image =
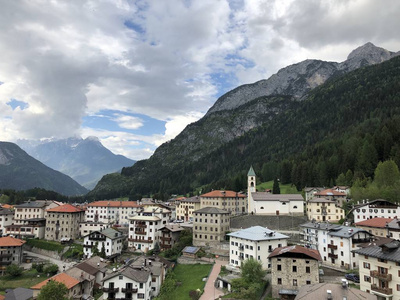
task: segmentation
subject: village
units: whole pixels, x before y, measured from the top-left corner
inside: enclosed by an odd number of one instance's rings
[[[257,177],[252,166],[247,175],[247,193],[225,190],[216,190],[194,197],[177,197],[165,202],[145,198],[138,201],[103,200],[81,205],[66,204],[51,200],[33,200],[15,206],[3,205],[0,210],[0,274],[5,276],[11,265],[25,268],[28,262],[36,262],[35,254],[53,256],[50,252],[28,244],[32,241],[53,241],[65,245],[79,243],[84,247],[81,259],[62,260],[54,275],[47,274],[47,278],[27,288],[9,289],[0,299],[37,299],[44,287],[50,282],[64,283],[68,291],[67,297],[73,299],[152,299],[159,295],[166,277],[176,264],[206,262],[214,265],[208,277],[204,292],[200,299],[217,299],[232,290],[232,279],[240,277],[241,265],[251,259],[259,262],[267,273],[271,297],[275,299],[381,299],[400,299],[400,233],[399,206],[383,199],[367,200],[358,203],[346,214],[343,207],[349,200],[349,187],[336,186],[331,188],[309,187],[304,189],[304,197],[300,194],[274,194],[269,191],[256,191]],[[157,254],[172,250],[184,234],[191,236],[192,243],[182,250],[177,260],[171,261]],[[324,269],[332,270],[341,274],[336,282],[327,282],[324,277]]]

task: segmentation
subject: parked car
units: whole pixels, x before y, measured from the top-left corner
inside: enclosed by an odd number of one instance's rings
[[[359,277],[358,275],[351,273],[349,274],[345,274],[345,278],[352,281],[356,283],[359,283],[360,282]]]
[[[177,218],[176,223],[183,223],[184,221],[180,219],[178,219]]]

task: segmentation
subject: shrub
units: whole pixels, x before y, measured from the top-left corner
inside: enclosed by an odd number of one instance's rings
[[[44,269],[44,273],[47,273],[51,275],[51,276],[57,274],[58,270],[58,265],[54,264],[50,264],[52,265],[47,265]]]
[[[6,273],[12,276],[12,277],[16,277],[20,276],[23,272],[23,268],[15,264],[10,264],[12,265],[7,266],[6,271]]]

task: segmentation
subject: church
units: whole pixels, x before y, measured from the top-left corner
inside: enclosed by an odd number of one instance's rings
[[[251,166],[247,176],[248,178],[248,213],[255,215],[275,215],[304,216],[304,200],[301,194],[273,194],[269,192],[256,192],[256,175],[254,170],[252,166]]]

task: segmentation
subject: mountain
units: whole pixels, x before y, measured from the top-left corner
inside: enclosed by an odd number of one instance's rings
[[[220,97],[203,118],[187,127],[174,139],[160,146],[148,160],[140,161],[130,168],[124,168],[120,175],[106,175],[88,196],[99,198],[126,195],[160,193],[184,193],[203,186],[203,190],[211,188],[229,188],[237,190],[244,187],[246,171],[252,163],[258,172],[271,173],[297,185],[328,185],[341,173],[349,170],[356,176],[371,176],[370,171],[365,171],[358,157],[367,156],[368,152],[360,153],[365,143],[367,149],[371,144],[376,152],[370,163],[377,163],[377,159],[397,158],[398,140],[396,122],[400,101],[397,101],[400,88],[398,84],[400,77],[398,52],[394,53],[368,43],[351,52],[346,61],[340,63],[309,60],[284,68],[268,79],[239,87]],[[388,139],[388,150],[383,151],[379,145],[380,139]],[[343,154],[343,160],[338,153]]]
[[[17,145],[13,143],[5,142],[0,142],[0,188],[5,189],[25,190],[37,187],[57,192],[64,195],[81,195],[87,193],[87,190],[71,178],[66,175],[52,169],[30,156]]]
[[[40,142],[22,140],[16,141],[27,153],[51,168],[59,171],[71,177],[76,181],[88,189],[92,189],[102,177],[106,174],[120,171],[124,167],[131,166],[136,162],[121,155],[116,155],[102,145],[98,138],[94,137],[89,137],[85,139],[79,138],[73,138],[53,140],[48,140]]]

